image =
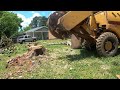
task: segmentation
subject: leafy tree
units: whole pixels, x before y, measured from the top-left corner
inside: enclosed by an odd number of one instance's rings
[[[31,29],[31,28],[32,27],[28,26],[24,28],[23,31],[27,31]]]
[[[31,27],[34,28],[38,27],[38,26],[40,23],[39,24],[41,17],[36,17],[38,16],[34,17],[30,24]]]
[[[42,18],[41,16],[41,26],[46,26],[46,25],[48,18],[47,19],[44,15]]]
[[[37,16],[35,17],[34,17],[30,24],[31,28],[41,27],[42,26],[46,26],[46,23],[48,18],[47,18],[44,16],[41,17],[40,15],[39,17]]]
[[[18,18],[17,14],[11,13],[13,12],[4,11],[0,11],[0,38],[3,32],[7,37],[9,37],[14,34],[18,32],[19,28],[22,28],[21,23],[23,22],[21,18]]]

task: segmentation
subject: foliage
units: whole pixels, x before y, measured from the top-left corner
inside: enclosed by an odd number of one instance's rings
[[[26,26],[23,30],[24,32],[30,30],[32,28],[30,26]]]
[[[17,14],[11,13],[13,12],[4,11],[0,11],[0,38],[3,32],[4,33],[5,33],[6,36],[9,37],[14,34],[17,33],[20,28],[22,28],[21,23],[22,23],[22,19],[20,18],[18,18]]]
[[[24,28],[23,29],[22,33],[23,32],[27,31],[33,28],[44,26],[46,26],[47,18],[44,16],[38,16],[34,17],[30,24]]]
[[[34,28],[42,26],[46,26],[47,18],[44,16],[38,16],[40,17],[37,16],[35,17],[34,17],[30,24],[31,27]]]

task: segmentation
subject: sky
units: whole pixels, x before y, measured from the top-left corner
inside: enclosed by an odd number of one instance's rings
[[[53,12],[55,11],[11,11],[16,14],[17,14],[18,17],[22,18],[23,22],[21,24],[23,28],[29,25],[32,19],[36,16],[46,16],[47,17]]]

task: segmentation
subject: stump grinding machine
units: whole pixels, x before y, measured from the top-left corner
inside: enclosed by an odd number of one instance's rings
[[[93,50],[93,49],[97,50],[98,54],[101,56],[113,56],[117,54],[120,38],[120,11],[56,11],[49,16],[47,24],[52,35],[60,39],[62,39],[66,38],[71,37],[71,41],[72,45],[71,47],[75,49],[76,48],[80,48],[81,46],[81,45],[85,47],[85,49],[89,50]]]

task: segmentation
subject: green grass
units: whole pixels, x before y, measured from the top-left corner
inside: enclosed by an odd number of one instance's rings
[[[37,41],[39,44],[44,45],[45,48],[47,48],[47,51],[46,56],[48,57],[43,59],[39,58],[39,59],[41,62],[41,64],[37,64],[35,68],[30,72],[25,72],[22,74],[21,75],[23,79],[116,79],[116,74],[120,74],[120,51],[118,51],[118,55],[117,55],[114,57],[98,57],[96,52],[89,52],[85,50],[81,49],[70,49],[72,48],[66,45],[59,45],[61,44],[55,45],[50,45],[50,43],[57,43],[64,42],[61,40],[40,40],[42,41]],[[8,72],[9,71],[5,68],[6,62],[9,58],[7,55],[0,55],[1,60],[0,63],[0,78],[5,78],[4,76],[4,72]],[[25,46],[25,44],[16,44],[17,48],[16,53],[14,53],[10,56],[12,57],[16,57],[14,56],[21,54],[27,50],[27,49]],[[13,78],[18,78],[19,76],[19,75],[15,77]],[[38,59],[34,60],[37,61]]]
[[[1,79],[5,78],[4,75],[5,77],[5,73],[6,73],[10,70],[6,69],[7,61],[8,61],[13,58],[19,55],[21,55],[27,51],[26,45],[24,44],[15,44],[15,47],[16,49],[14,53],[6,54],[0,54],[0,77]]]

